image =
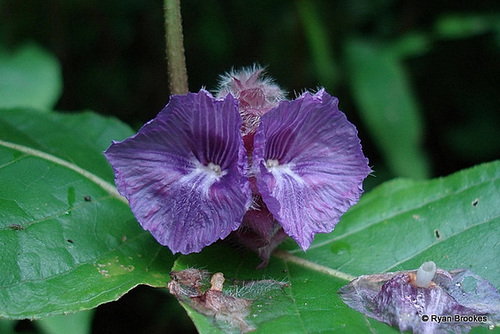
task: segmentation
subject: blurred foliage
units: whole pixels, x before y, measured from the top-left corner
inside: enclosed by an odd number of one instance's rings
[[[15,54],[0,51],[0,107],[4,108],[19,107],[27,107],[51,110],[59,99],[62,89],[62,77],[60,67],[57,59],[51,54],[37,46],[28,44],[19,48]]]
[[[61,315],[47,318],[36,322],[36,325],[41,328],[44,333],[49,334],[57,334],[66,332],[74,334],[85,334],[90,332],[91,328],[91,319],[93,318],[95,311],[93,310],[89,310],[67,315]]]
[[[268,72],[293,97],[306,87],[312,89],[322,86],[340,99],[340,107],[358,128],[365,153],[374,169],[376,178],[368,179],[366,189],[396,176],[426,177],[441,176],[482,162],[500,158],[500,94],[500,3],[492,1],[426,1],[404,0],[303,1],[185,0],[182,5],[187,63],[191,91],[196,91],[203,86],[212,89],[217,85],[218,75],[234,67],[247,66],[255,62],[268,66]],[[57,58],[61,64],[64,82],[62,95],[56,106],[58,110],[92,109],[105,114],[112,114],[136,127],[151,119],[168,101],[162,4],[161,0],[68,0],[1,0],[0,5],[0,48],[3,55],[14,55],[27,43],[35,42]],[[92,331],[100,334],[99,328],[110,329],[106,333],[132,330],[139,313],[162,330],[172,318],[187,318],[176,302],[159,291],[139,289],[115,303],[98,307]],[[35,328],[25,321],[16,325],[16,331],[42,332],[42,327]],[[0,321],[1,332],[11,331],[11,323]],[[390,104],[393,116],[383,113]],[[49,96],[45,106],[50,107],[54,103]],[[397,122],[388,127],[387,118]]]

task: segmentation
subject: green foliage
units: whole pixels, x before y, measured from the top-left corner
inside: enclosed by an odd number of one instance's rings
[[[311,1],[296,1],[298,12],[303,23],[305,32],[309,45],[314,71],[321,86],[325,87],[327,89],[332,89],[338,84],[340,77],[340,72],[335,62],[335,58],[332,56],[330,39],[327,35],[327,30],[323,25],[323,23],[318,14],[317,9]]]
[[[55,105],[60,96],[62,89],[62,82],[61,69],[57,60],[54,56],[38,46],[31,44],[27,44],[12,53],[7,52],[7,50],[0,50],[0,108],[23,107],[30,107],[48,110],[52,109]]]
[[[453,39],[466,38],[477,35],[492,32],[496,34],[497,42],[500,42],[500,16],[498,13],[476,14],[469,13],[467,14],[451,14],[445,15],[436,22],[435,29],[437,36],[441,38],[448,38]]]
[[[51,317],[36,322],[36,325],[46,334],[60,334],[64,333],[81,334],[86,334],[91,332],[91,321],[94,314],[94,310],[89,310],[67,315],[63,315]]]
[[[123,139],[133,132],[115,119],[100,116],[89,112],[71,115],[38,112],[33,110],[16,109],[0,111],[0,232],[0,242],[2,249],[0,256],[0,295],[0,316],[13,319],[40,318],[56,314],[69,313],[92,308],[103,303],[115,300],[138,284],[148,284],[152,286],[165,286],[173,259],[171,253],[156,243],[149,234],[141,229],[132,214],[126,201],[117,192],[113,185],[113,174],[102,153],[112,139]]]
[[[4,319],[0,318],[0,332],[4,334],[10,334],[15,333],[14,328],[15,323],[11,321]]]
[[[417,100],[413,95],[406,73],[398,58],[389,49],[379,45],[375,45],[359,40],[351,40],[346,47],[348,71],[353,93],[358,104],[361,115],[393,174],[400,176],[418,178],[425,178],[429,176],[429,166],[421,147],[423,128]]]

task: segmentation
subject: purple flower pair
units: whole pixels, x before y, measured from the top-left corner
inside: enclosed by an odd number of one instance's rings
[[[169,103],[154,119],[143,126],[137,134],[121,142],[114,142],[105,154],[115,171],[117,188],[128,200],[134,214],[144,229],[149,230],[158,242],[169,247],[172,251],[185,254],[196,252],[237,230],[236,239],[258,251],[266,264],[270,253],[288,234],[305,250],[309,247],[316,233],[332,231],[343,213],[359,200],[362,190],[362,181],[371,171],[362,152],[356,129],[338,109],[338,100],[321,89],[315,94],[305,93],[293,101],[283,100],[283,92],[269,80],[260,78],[262,70],[255,68],[227,75],[216,98],[206,91],[172,96]]]

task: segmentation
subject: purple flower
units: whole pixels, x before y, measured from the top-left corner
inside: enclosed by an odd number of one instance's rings
[[[173,97],[155,119],[143,126],[136,135],[121,142],[115,142],[105,153],[115,171],[117,188],[129,201],[132,210],[141,225],[161,243],[175,252],[187,253],[196,252],[219,239],[225,239],[232,231],[235,239],[259,253],[265,266],[271,252],[288,234],[305,250],[309,247],[316,233],[332,231],[343,213],[360,199],[363,180],[371,171],[362,152],[356,129],[338,108],[338,100],[322,90],[315,94],[306,93],[292,101],[282,101],[283,93],[271,80],[260,77],[263,69],[255,68],[234,73],[225,76],[216,99],[206,91]]]
[[[247,173],[247,159],[240,132],[241,122],[236,99],[229,95],[223,100],[216,100],[207,92],[203,90],[196,94],[192,93],[181,96],[173,96],[167,106],[159,113],[157,117],[142,127],[136,135],[121,142],[114,142],[105,154],[115,170],[117,188],[128,200],[134,214],[144,229],[149,230],[159,243],[167,246],[174,252],[188,253],[201,251],[204,247],[227,235],[239,227],[243,216],[249,207],[251,198]]]
[[[282,226],[286,234],[292,237],[305,250],[309,247],[316,233],[332,231],[342,215],[347,209],[358,201],[362,191],[362,182],[370,171],[367,160],[362,153],[356,129],[338,109],[338,100],[327,94],[323,89],[314,95],[306,93],[294,101],[283,101],[275,109],[263,116],[254,140],[253,169],[256,175],[258,189],[269,210]]]

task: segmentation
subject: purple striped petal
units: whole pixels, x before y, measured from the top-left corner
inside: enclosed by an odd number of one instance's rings
[[[247,158],[240,132],[241,122],[236,99],[229,95],[224,100],[216,100],[207,91],[172,96],[168,105],[151,121],[143,126],[136,135],[121,142],[114,142],[105,154],[114,169],[116,178],[115,182],[119,192],[127,198],[135,216],[145,230],[149,230],[158,242],[169,247],[174,253],[179,252],[185,254],[199,251],[204,247],[226,236],[240,226],[243,217],[251,202],[249,183],[246,175]]]
[[[277,108],[270,111],[261,118],[261,123],[254,138],[253,170],[257,179],[257,185],[264,201],[270,211],[283,227],[285,232],[295,240],[305,250],[309,247],[316,233],[323,232],[331,232],[347,209],[358,201],[362,193],[362,181],[371,172],[367,158],[363,155],[356,128],[347,120],[345,115],[338,109],[338,100],[322,90],[314,95],[306,93],[294,101],[282,101]]]

